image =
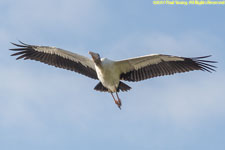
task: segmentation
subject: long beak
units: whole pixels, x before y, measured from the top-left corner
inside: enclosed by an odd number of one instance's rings
[[[90,51],[88,53],[91,55],[96,54]]]
[[[90,51],[88,53],[90,54],[93,59],[97,59],[98,54]]]

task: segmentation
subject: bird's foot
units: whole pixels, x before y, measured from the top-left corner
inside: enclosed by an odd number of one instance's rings
[[[119,98],[118,100],[114,100],[117,105],[120,110],[121,108],[122,103],[121,102]]]

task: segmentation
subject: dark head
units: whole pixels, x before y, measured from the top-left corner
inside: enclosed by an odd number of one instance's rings
[[[100,65],[101,63],[101,59],[99,54],[97,53],[96,53],[89,51],[88,53],[90,54],[92,58],[96,65]]]

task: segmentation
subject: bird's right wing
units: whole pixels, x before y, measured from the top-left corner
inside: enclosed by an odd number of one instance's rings
[[[20,42],[22,44],[18,44],[12,43],[14,45],[18,47],[9,50],[16,51],[18,51],[10,56],[16,56],[18,55],[17,59],[22,59],[22,57],[25,61],[27,59],[34,60],[42,62],[46,64],[65,69],[77,72],[84,75],[94,79],[98,79],[97,76],[95,69],[94,62],[90,59],[86,57],[61,49],[53,47],[44,46],[40,46],[30,45]]]
[[[120,73],[120,77],[122,80],[131,81],[139,81],[159,76],[168,75],[170,75],[176,73],[186,72],[196,70],[201,70],[210,72],[216,70],[214,70],[215,66],[211,65],[211,63],[216,63],[215,61],[211,61],[205,60],[203,59],[211,56],[206,56],[200,57],[190,58],[174,56],[159,54],[151,54],[153,55],[148,55],[140,57],[132,58],[124,60],[118,61],[115,63]]]

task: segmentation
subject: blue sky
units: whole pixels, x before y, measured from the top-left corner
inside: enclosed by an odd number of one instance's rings
[[[116,149],[145,150],[153,149],[158,150],[197,150],[201,149],[210,150],[214,149],[221,150],[225,149],[225,96],[224,92],[225,86],[224,75],[225,59],[225,22],[224,18],[225,6],[154,6],[151,1],[131,1],[125,0],[121,1],[81,0],[22,0],[18,1],[12,0],[0,0],[0,42],[1,46],[0,65],[0,150],[43,150],[80,149],[84,150],[93,149],[105,149],[112,150]],[[110,94],[97,92],[92,90],[98,82],[70,71],[60,69],[32,61],[16,61],[8,49],[14,47],[8,42],[17,42],[17,39],[30,44],[54,46],[75,52],[89,57],[88,50],[98,52],[103,57],[117,60],[154,53],[159,53],[191,57],[209,55],[214,55],[209,59],[218,61],[217,72],[211,73],[197,71],[188,73],[151,79],[137,83],[126,83],[132,87],[131,91],[119,94],[123,102],[122,111],[116,107]]]

